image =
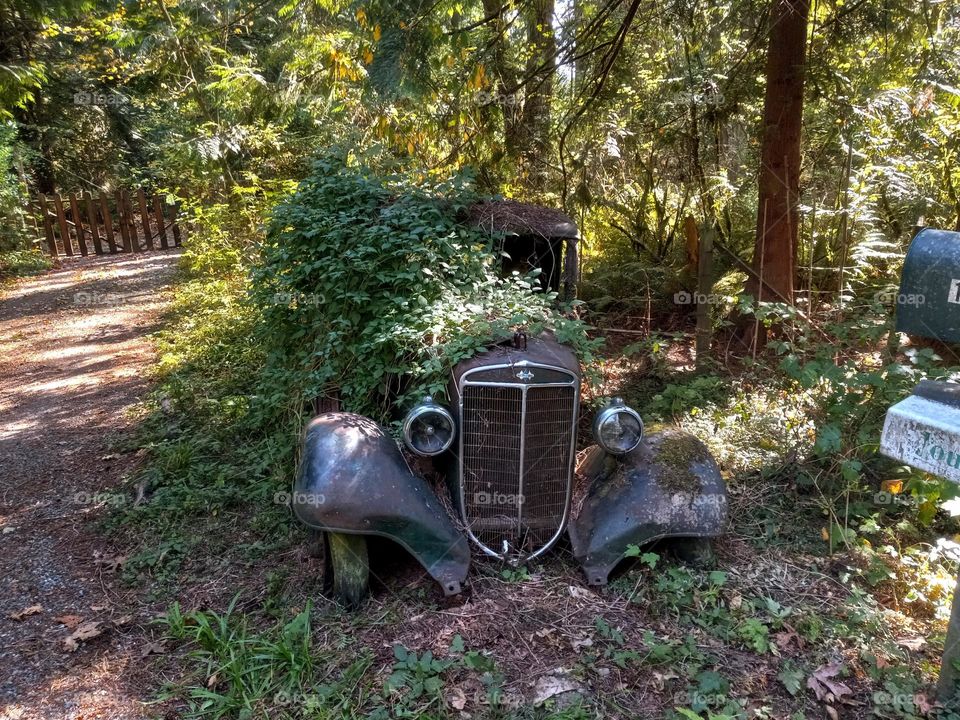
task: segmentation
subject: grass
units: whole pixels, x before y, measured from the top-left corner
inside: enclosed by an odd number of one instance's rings
[[[53,266],[53,262],[50,257],[38,250],[21,250],[0,251],[0,282],[13,278],[34,275],[44,272]]]
[[[880,504],[874,494],[897,470],[844,448],[827,458],[817,453],[818,432],[839,386],[820,383],[804,389],[775,366],[756,365],[702,375],[692,372],[684,336],[652,338],[630,348],[608,347],[596,395],[620,392],[650,420],[681,426],[708,442],[730,487],[732,528],[718,548],[716,567],[702,570],[679,565],[665,548],[639,548],[634,561],[601,593],[587,589],[567,546],[562,544],[541,563],[509,570],[476,556],[467,594],[445,600],[415,562],[389,545],[376,550],[374,597],[357,613],[346,613],[322,593],[321,564],[304,553],[302,530],[273,494],[288,487],[295,460],[297,413],[269,418],[263,414],[283,401],[257,396],[264,353],[251,342],[253,318],[243,301],[246,285],[241,263],[210,262],[201,254],[189,257],[166,328],[159,338],[160,358],[150,416],[140,440],[148,459],[138,482],[146,502],[118,509],[111,527],[131,545],[124,578],[169,607],[156,631],[173,651],[155,660],[155,671],[173,679],[158,693],[163,708],[177,716],[207,718],[479,717],[484,718],[820,718],[826,709],[909,720],[923,717],[943,640],[943,618],[956,568],[947,546],[934,541],[957,532],[956,520],[921,508],[941,490],[908,476],[902,486],[903,502]],[[834,666],[841,699],[818,698],[810,679]],[[535,702],[549,687],[570,689]],[[849,472],[848,460],[862,463],[855,478]]]

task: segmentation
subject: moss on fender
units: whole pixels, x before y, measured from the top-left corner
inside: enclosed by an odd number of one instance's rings
[[[702,475],[696,470],[696,466],[712,462],[710,452],[701,441],[691,435],[677,431],[668,430],[661,433],[657,440],[657,448],[656,462],[660,470],[656,476],[658,485],[666,492],[700,492],[703,486]]]

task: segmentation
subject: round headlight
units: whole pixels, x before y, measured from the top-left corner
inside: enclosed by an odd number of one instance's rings
[[[428,395],[423,402],[411,410],[407,415],[403,423],[403,439],[406,446],[413,452],[421,456],[433,456],[444,452],[452,445],[456,432],[455,424],[452,416],[446,408],[434,402]]]
[[[593,427],[594,436],[599,445],[607,452],[616,455],[621,455],[631,452],[640,444],[643,436],[643,423],[638,413],[624,404],[622,398],[614,398],[611,404],[602,409],[596,416]]]

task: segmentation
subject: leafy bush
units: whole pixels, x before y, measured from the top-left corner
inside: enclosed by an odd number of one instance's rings
[[[17,143],[15,126],[4,122],[0,126],[0,251],[21,248],[26,245],[24,216],[25,188],[14,173],[16,157],[23,148]]]
[[[13,250],[5,252],[0,252],[0,278],[9,277],[25,276],[39,273],[49,269],[52,265],[51,259],[38,250]]]
[[[593,347],[581,322],[564,317],[555,307],[556,294],[540,292],[532,276],[499,277],[495,237],[462,221],[466,208],[478,199],[464,175],[438,182],[409,175],[381,176],[334,153],[317,159],[312,172],[292,198],[275,208],[260,266],[254,273],[254,298],[263,316],[264,343],[269,350],[267,403],[281,405],[296,397],[304,401],[337,393],[345,408],[385,420],[396,395],[401,402],[421,393],[443,395],[450,367],[493,343],[510,337],[520,326],[532,335],[549,329],[589,361]]]

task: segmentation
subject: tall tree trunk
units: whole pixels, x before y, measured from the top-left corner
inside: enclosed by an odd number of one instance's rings
[[[763,139],[762,143],[756,240],[753,262],[754,271],[764,279],[762,289],[758,277],[751,277],[746,292],[761,300],[774,302],[793,301],[795,260],[799,225],[798,200],[807,23],[810,5],[808,0],[772,0],[770,12],[770,36],[767,60]]]
[[[527,23],[527,37],[531,52],[527,67],[526,97],[523,108],[520,153],[528,174],[528,188],[536,193],[546,189],[551,125],[551,106],[554,85],[556,44],[552,22],[554,14],[554,0],[532,0],[525,9]]]
[[[506,59],[508,27],[504,16],[507,9],[504,0],[483,0],[484,16],[494,18],[490,26],[494,36],[492,40],[492,67],[495,78],[492,88],[496,99],[489,107],[499,106],[503,119],[503,134],[504,148],[507,155],[512,158],[516,155],[516,136],[519,123],[518,105],[515,101],[515,87],[517,79],[514,69]]]

